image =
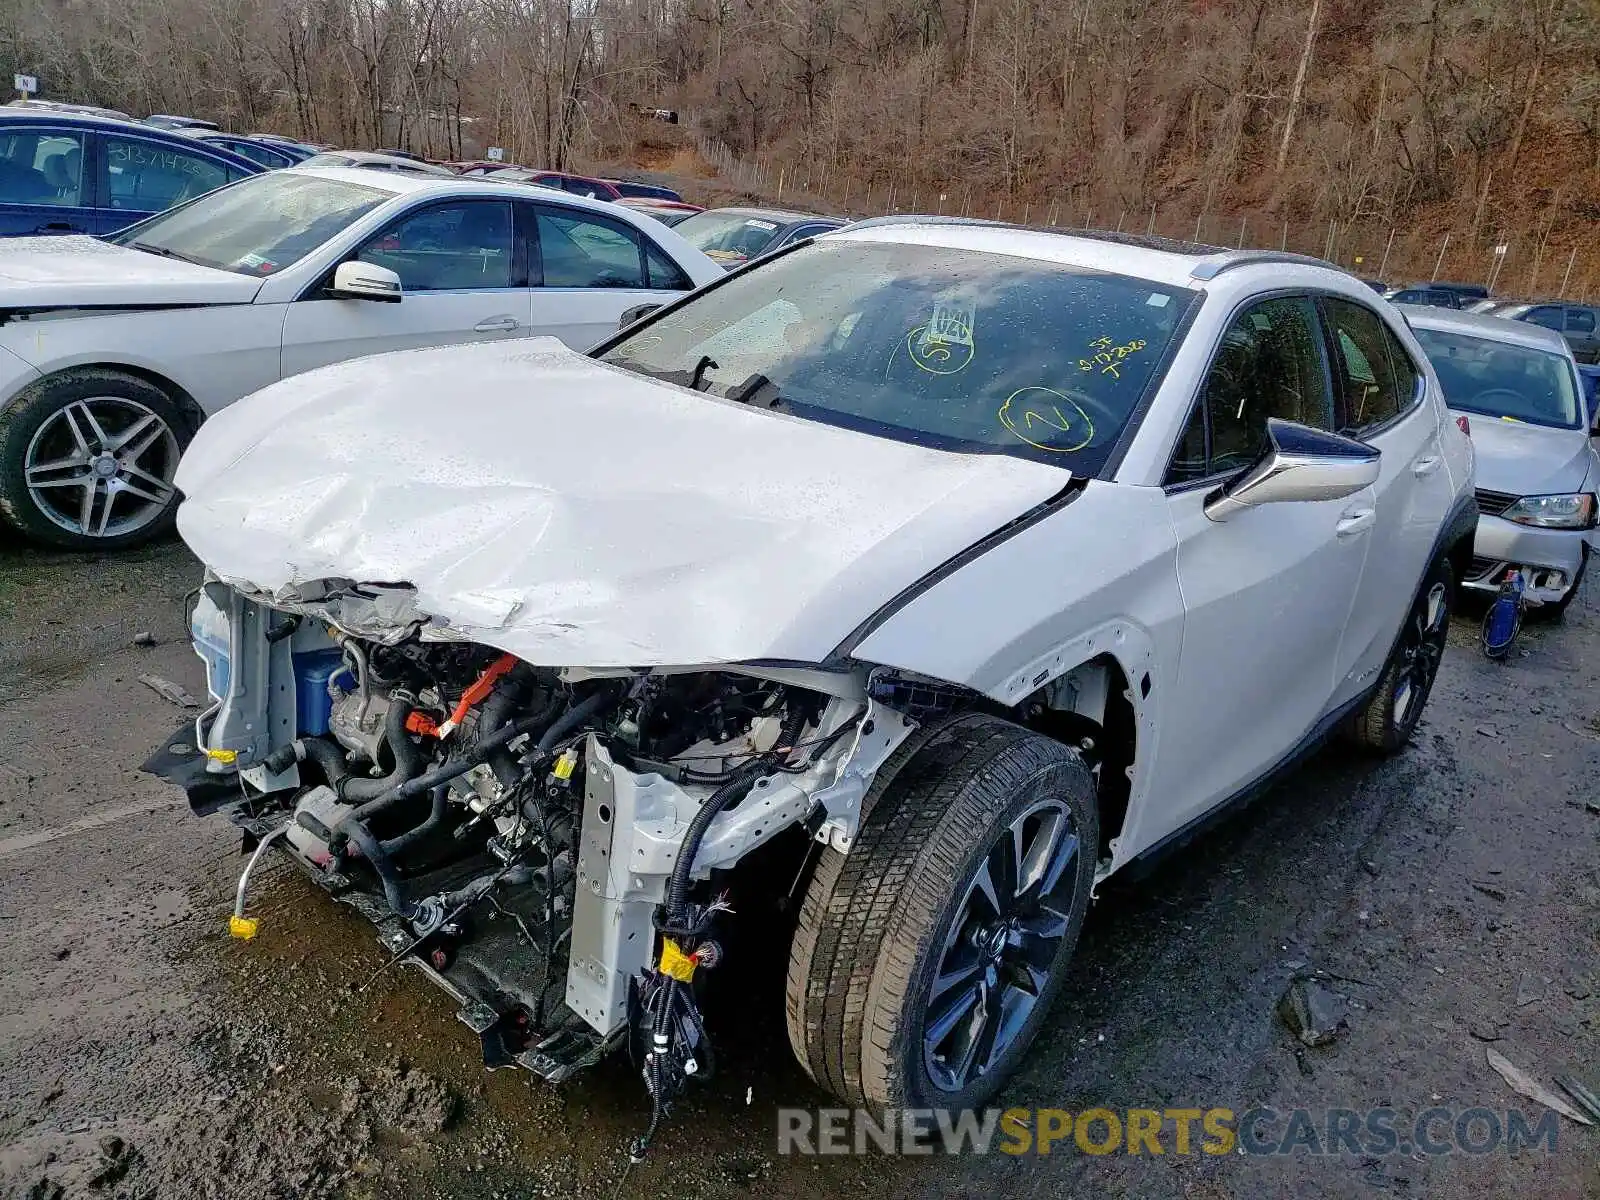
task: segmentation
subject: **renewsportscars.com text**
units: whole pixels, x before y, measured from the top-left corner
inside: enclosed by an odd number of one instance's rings
[[[1530,1116],[1519,1110],[1431,1107],[1414,1114],[1390,1106],[1363,1110],[1341,1108],[1278,1110],[1256,1107],[1237,1112],[1231,1108],[1097,1109],[1075,1111],[1054,1108],[989,1110],[896,1109],[880,1113],[846,1108],[778,1109],[778,1153],[810,1155],[1051,1154],[1060,1153],[1150,1155],[1355,1155],[1359,1156],[1477,1154],[1539,1149],[1552,1154],[1557,1146],[1557,1115],[1547,1110]]]

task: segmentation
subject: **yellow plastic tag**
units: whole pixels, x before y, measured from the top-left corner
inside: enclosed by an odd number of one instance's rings
[[[577,761],[577,752],[572,749],[568,749],[557,759],[552,768],[553,775],[558,779],[564,781],[570,779],[574,772]]]
[[[697,964],[691,956],[685,955],[675,940],[667,938],[664,940],[658,968],[663,974],[682,982],[688,982],[692,980]]]
[[[213,761],[231,765],[237,761],[237,751],[226,749],[214,749],[206,748],[205,753],[207,758]]]
[[[251,940],[257,935],[259,924],[259,919],[230,915],[229,932],[232,937],[244,940]]]

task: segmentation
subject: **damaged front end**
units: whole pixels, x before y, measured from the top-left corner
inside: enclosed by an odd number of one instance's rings
[[[282,849],[322,887],[372,920],[391,959],[418,967],[454,997],[492,1067],[518,1065],[557,1081],[634,1037],[658,1116],[685,1079],[705,1069],[706,1035],[690,980],[720,956],[716,922],[725,917],[718,874],[792,827],[847,850],[873,773],[910,730],[903,715],[872,700],[865,671],[776,666],[546,668],[469,640],[418,612],[410,588],[325,580],[269,596],[209,578],[197,596],[190,624],[213,702],[191,729],[180,730],[146,767],[184,786],[197,813],[224,811],[254,841]],[[251,937],[242,879],[234,932]]]

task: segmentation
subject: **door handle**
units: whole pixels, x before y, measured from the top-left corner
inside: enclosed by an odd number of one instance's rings
[[[1414,475],[1418,477],[1424,477],[1436,471],[1442,465],[1442,456],[1427,456],[1413,460],[1412,467]]]
[[[1365,532],[1375,524],[1376,513],[1374,508],[1345,510],[1336,525],[1336,537],[1347,538]]]
[[[475,332],[494,332],[499,331],[510,332],[518,328],[520,322],[513,316],[505,315],[485,319],[479,322],[473,327]]]

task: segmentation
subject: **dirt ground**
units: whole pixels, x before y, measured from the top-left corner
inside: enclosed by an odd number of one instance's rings
[[[426,981],[401,969],[372,978],[383,960],[370,928],[283,866],[263,875],[251,896],[262,934],[248,944],[225,936],[239,841],[225,821],[192,819],[177,794],[136,767],[184,716],[138,678],[153,673],[200,695],[202,673],[184,638],[180,602],[199,570],[176,542],[117,557],[63,557],[0,541],[0,1198],[510,1198],[514,1197],[739,1196],[1400,1196],[1600,1196],[1600,1132],[1562,1121],[1557,1150],[1446,1156],[1138,1156],[796,1157],[777,1154],[776,1107],[827,1105],[794,1064],[783,1036],[780,981],[770,972],[731,973],[715,1020],[720,1072],[678,1109],[650,1160],[624,1177],[626,1142],[648,1116],[643,1089],[626,1061],[611,1062],[558,1088],[515,1072],[484,1073],[474,1037]],[[1538,1108],[1515,1095],[1484,1061],[1488,1045],[1544,1082],[1569,1071],[1600,1091],[1600,807],[1593,781],[1600,758],[1600,619],[1591,592],[1560,625],[1532,626],[1513,662],[1491,665],[1475,649],[1475,622],[1460,621],[1417,744],[1391,763],[1358,762],[1331,750],[1146,878],[1108,887],[1090,918],[1068,991],[1024,1074],[1002,1096],[1006,1106],[1270,1108]],[[1318,970],[1349,1000],[1348,1027],[1328,1047],[1299,1047],[1274,1013],[1288,980]]]

